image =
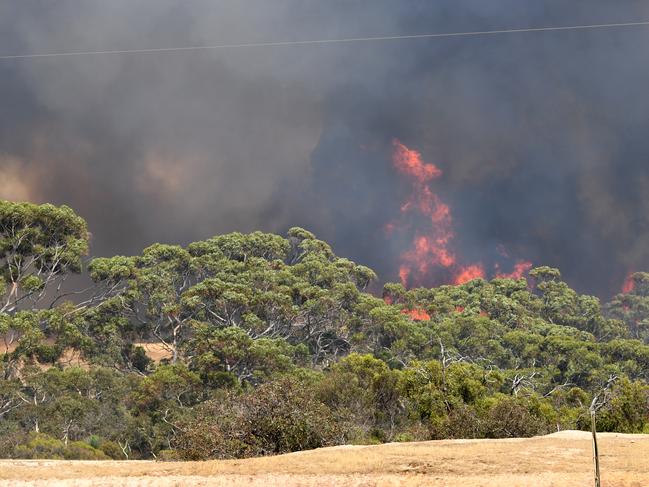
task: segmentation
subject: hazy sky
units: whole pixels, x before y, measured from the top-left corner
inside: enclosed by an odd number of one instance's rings
[[[504,245],[513,256],[561,268],[567,280],[577,288],[604,296],[616,290],[629,270],[649,270],[649,62],[649,26],[620,29],[513,34],[501,36],[227,50],[193,53],[114,55],[0,61],[0,198],[71,204],[90,223],[94,254],[135,253],[154,241],[185,243],[223,232],[261,230],[281,232],[294,225],[305,226],[333,244],[338,253],[375,268],[384,279],[396,279],[397,257],[409,242],[385,236],[384,224],[396,217],[409,186],[395,174],[390,162],[391,142],[396,137],[445,171],[433,187],[452,208],[458,252],[487,264],[497,257],[497,245]],[[431,0],[413,1],[375,0],[109,0],[0,0],[0,54],[144,48],[480,30],[649,20],[647,1],[573,0]]]

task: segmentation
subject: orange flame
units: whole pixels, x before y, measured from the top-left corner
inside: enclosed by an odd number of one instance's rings
[[[485,267],[480,263],[475,263],[464,266],[460,265],[451,244],[455,236],[453,229],[453,221],[450,208],[431,190],[430,182],[442,176],[442,171],[435,165],[423,161],[421,153],[407,147],[398,140],[394,138],[392,159],[393,167],[409,180],[412,188],[410,196],[400,207],[401,214],[415,212],[429,221],[425,228],[417,229],[410,248],[400,255],[399,277],[405,288],[413,282],[417,284],[430,278],[433,270],[441,270],[454,284],[459,285],[478,278],[485,278]],[[530,262],[518,261],[512,274],[498,274],[498,277],[519,278],[533,266]],[[384,227],[386,234],[390,236],[401,227],[399,222],[389,222]],[[506,249],[502,245],[497,250],[503,257],[509,257]]]
[[[629,293],[633,292],[635,288],[635,283],[632,277],[634,272],[630,272],[626,277],[622,287],[622,293],[628,294]]]
[[[420,233],[415,236],[411,249],[402,254],[399,274],[402,284],[406,286],[414,271],[418,278],[425,276],[435,267],[454,270],[454,284],[461,284],[472,279],[484,277],[484,270],[480,263],[457,269],[457,258],[450,246],[453,237],[451,209],[430,189],[429,182],[441,176],[443,172],[434,165],[423,161],[421,154],[417,151],[410,149],[396,139],[393,142],[393,166],[402,174],[407,176],[411,179],[412,191],[410,198],[400,207],[403,214],[415,210],[430,220],[430,227],[424,235]],[[394,229],[396,225],[392,223],[385,228]]]
[[[417,321],[425,321],[430,320],[430,316],[425,310],[421,309],[413,309],[411,310],[405,309],[401,311],[404,314],[409,316],[412,320]]]
[[[516,280],[520,279],[532,268],[533,264],[528,261],[523,261],[521,260],[516,263],[514,267],[514,271],[510,273],[497,273],[496,276],[498,278],[515,279]]]
[[[398,140],[394,138],[393,143],[394,148],[393,161],[395,168],[404,174],[414,177],[418,182],[423,184],[442,175],[442,171],[433,164],[423,163],[420,152],[408,148]]]
[[[410,149],[396,139],[393,142],[393,165],[398,172],[406,176],[411,180],[412,188],[411,196],[401,207],[401,213],[416,211],[429,219],[431,226],[426,233],[418,233],[415,237],[411,249],[402,254],[399,274],[402,284],[406,287],[414,271],[420,277],[427,275],[433,267],[449,268],[455,265],[457,259],[449,246],[450,242],[453,237],[452,226],[452,219],[450,209],[431,189],[428,183],[442,175],[442,171],[434,165],[423,161],[421,154],[417,151]],[[395,228],[396,224],[392,223],[387,228]]]
[[[484,269],[481,264],[474,264],[460,269],[456,274],[454,278],[454,284],[459,285],[463,284],[475,279],[484,279],[485,275]]]

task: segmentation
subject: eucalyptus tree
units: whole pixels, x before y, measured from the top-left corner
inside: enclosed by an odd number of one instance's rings
[[[50,338],[55,342],[61,336],[74,334],[65,318],[77,307],[63,302],[65,294],[64,283],[70,275],[81,273],[83,266],[83,260],[88,251],[89,235],[85,221],[67,206],[56,207],[50,204],[41,205],[0,201],[0,339],[3,343],[2,372],[5,378],[15,377],[21,359],[33,357],[46,361],[56,359],[63,349],[62,343],[47,343],[45,338]]]
[[[376,275],[369,269],[336,256],[328,245],[302,229],[294,228],[288,231],[288,238],[259,232],[249,234],[233,233],[193,243],[186,247],[157,244],[147,247],[140,256],[95,259],[89,268],[93,280],[110,289],[126,286],[126,291],[102,304],[107,309],[118,303],[124,315],[142,337],[157,340],[170,351],[172,364],[182,358],[191,361],[198,352],[183,344],[198,332],[201,337],[206,337],[218,330],[236,327],[242,330],[252,339],[285,340],[293,344],[307,344],[316,363],[349,351],[353,314],[362,291]]]
[[[609,319],[602,315],[600,301],[595,296],[580,295],[561,280],[561,275],[558,269],[546,267],[540,267],[531,270],[530,275],[536,282],[536,287],[540,295],[542,303],[540,314],[546,320],[554,324],[576,328],[591,333],[598,341],[604,341],[625,336],[626,332],[618,321]]]
[[[144,250],[140,256],[130,257],[120,256],[96,259],[90,264],[90,273],[95,282],[102,283],[107,287],[125,287],[125,292],[107,301],[104,306],[117,307],[129,322],[137,337],[151,337],[162,344],[172,354],[172,362],[177,362],[186,324],[189,318],[181,302],[182,294],[196,282],[197,275],[193,257],[182,247],[175,245],[154,244]]]
[[[0,290],[2,298],[0,305],[0,312],[7,314],[15,313],[20,309],[33,308],[44,299],[56,297],[61,288],[63,281],[71,274],[81,272],[83,256],[87,254],[89,235],[85,221],[66,206],[57,207],[49,204],[41,205],[0,201]]]

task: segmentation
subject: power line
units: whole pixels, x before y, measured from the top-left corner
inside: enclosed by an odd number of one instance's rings
[[[174,47],[113,50],[79,51],[9,55],[0,55],[0,60],[61,57],[92,55],[111,55],[192,51],[274,47],[319,45],[398,40],[464,37],[485,36],[505,34],[579,30],[585,30],[632,27],[649,26],[649,21],[639,21],[637,22],[594,24],[548,27],[507,29],[497,30],[439,33],[404,35],[326,39],[248,43]]]

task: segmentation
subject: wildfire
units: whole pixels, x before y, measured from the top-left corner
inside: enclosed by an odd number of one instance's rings
[[[453,283],[457,285],[461,285],[474,279],[478,279],[479,278],[483,279],[485,276],[484,268],[480,263],[475,265],[470,265],[462,269],[455,275]]]
[[[514,271],[510,273],[497,273],[496,276],[497,278],[520,279],[532,268],[533,264],[528,261],[518,261],[514,267]]]
[[[433,271],[442,271],[448,282],[459,285],[478,278],[485,278],[486,274],[484,266],[480,263],[460,264],[456,253],[452,247],[452,242],[455,237],[451,208],[432,190],[431,183],[442,176],[442,171],[435,165],[424,161],[420,152],[409,148],[395,138],[393,142],[392,162],[396,171],[407,179],[411,185],[411,192],[400,208],[402,215],[413,213],[425,221],[424,225],[417,225],[410,248],[400,255],[399,277],[405,288],[412,284],[419,284],[430,279]],[[497,277],[521,278],[532,266],[531,262],[519,261],[511,274],[497,273]],[[401,221],[385,224],[386,235],[391,235],[405,226]],[[500,255],[507,255],[504,247],[499,246]]]
[[[402,313],[408,315],[412,320],[419,321],[425,321],[430,320],[430,316],[427,312],[422,309],[413,309],[411,310],[405,309],[401,311]]]
[[[625,280],[622,287],[622,292],[626,294],[633,292],[635,288],[635,283],[633,279],[633,273],[629,273],[625,279]]]
[[[413,309],[402,309],[401,313],[408,316],[415,321],[426,321],[431,319],[431,316],[424,310],[420,308]],[[384,295],[383,299],[386,304],[390,305],[394,304],[393,298],[389,295]]]
[[[396,139],[393,142],[393,166],[401,174],[408,177],[412,186],[411,195],[401,207],[401,214],[415,211],[427,218],[430,223],[425,231],[416,233],[411,248],[402,254],[399,274],[402,284],[407,285],[415,272],[415,280],[427,275],[433,267],[439,267],[449,269],[456,265],[456,256],[450,248],[450,243],[454,236],[452,229],[452,218],[450,209],[432,190],[429,183],[442,175],[442,171],[434,165],[423,161],[421,154],[417,151],[410,149]],[[397,223],[388,223],[390,230],[399,227]]]
[[[410,149],[395,138],[393,144],[394,148],[393,161],[395,168],[402,173],[414,177],[420,183],[425,183],[442,175],[442,171],[433,164],[424,163],[419,152]]]

